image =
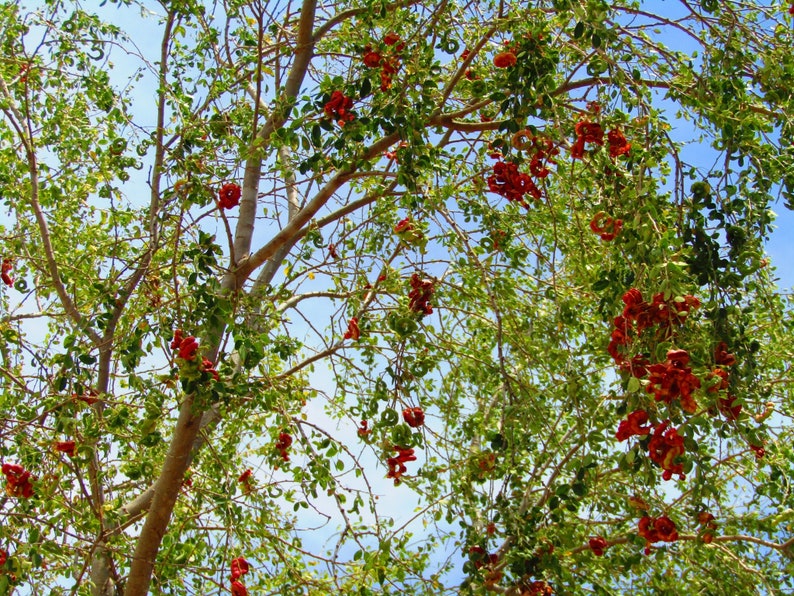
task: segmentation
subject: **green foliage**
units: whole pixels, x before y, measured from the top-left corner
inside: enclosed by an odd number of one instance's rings
[[[655,10],[653,3],[554,0],[532,3],[397,3],[373,0],[295,6],[247,1],[118,2],[91,7],[53,1],[0,4],[0,200],[9,220],[0,226],[0,377],[0,452],[7,493],[0,501],[0,594],[70,592],[76,594],[217,594],[238,580],[251,594],[525,594],[712,593],[716,584],[740,594],[789,592],[792,574],[792,308],[765,253],[778,196],[793,204],[791,16],[770,3],[701,2]],[[232,577],[231,560],[243,556],[251,570]],[[662,517],[673,522],[678,536],[669,538]],[[157,554],[151,570],[141,550]]]

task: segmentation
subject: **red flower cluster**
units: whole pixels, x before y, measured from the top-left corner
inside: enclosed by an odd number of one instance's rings
[[[7,551],[3,549],[0,549],[0,567],[1,567],[6,564],[4,563],[7,561],[8,555]]]
[[[666,420],[656,426],[648,446],[649,456],[653,462],[657,463],[664,471],[663,476],[663,480],[670,480],[673,474],[678,474],[680,480],[684,480],[683,465],[675,462],[679,457],[684,454],[685,450],[683,439],[677,432],[675,428],[669,427],[670,421]]]
[[[406,217],[395,225],[393,229],[394,232],[403,243],[409,246],[414,246],[423,247],[426,243],[423,232],[419,226],[410,221],[410,217]]]
[[[383,58],[381,54],[377,52],[372,50],[371,46],[366,46],[363,58],[364,65],[370,68],[374,68],[380,65]]]
[[[644,378],[648,373],[647,367],[650,363],[646,356],[642,354],[634,355],[630,360],[624,359],[619,364],[619,368],[621,371],[638,378]]]
[[[725,366],[731,366],[735,364],[736,360],[735,356],[727,351],[727,344],[724,342],[720,342],[716,347],[714,353],[714,357],[716,365]]]
[[[394,47],[394,54],[386,55],[372,49],[371,45],[364,48],[364,64],[370,68],[374,68],[381,67],[380,74],[380,91],[388,91],[392,86],[392,78],[400,69],[400,57],[396,55],[403,51],[405,44],[404,42],[400,43],[400,36],[395,33],[389,33],[383,37],[383,44],[388,47]]]
[[[735,356],[727,351],[727,344],[721,341],[716,347],[714,353],[714,358],[715,362],[718,366],[710,373],[710,377],[720,380],[707,389],[709,393],[716,393],[728,389],[730,385],[729,380],[729,373],[723,367],[733,366],[736,362]],[[729,420],[737,420],[743,408],[742,403],[736,403],[736,396],[732,395],[718,398],[717,405],[720,412]]]
[[[202,357],[202,362],[200,366],[200,371],[207,372],[211,374],[215,381],[219,381],[219,374],[215,368],[213,362],[206,358],[207,357]]]
[[[676,429],[669,427],[670,421],[666,420],[655,427],[649,424],[645,426],[649,421],[648,413],[643,410],[636,410],[628,415],[627,419],[620,422],[616,437],[620,441],[626,440],[633,436],[646,436],[653,432],[648,445],[649,458],[663,469],[663,480],[670,480],[673,474],[678,474],[682,481],[685,477],[683,473],[683,466],[677,459],[685,453],[683,437],[678,434]]]
[[[678,398],[684,411],[688,413],[694,413],[697,409],[697,404],[692,395],[693,390],[699,388],[701,384],[699,379],[693,375],[688,364],[690,358],[688,353],[684,350],[668,350],[666,362],[648,366],[649,376],[649,383],[646,389],[648,393],[653,393],[656,400],[670,404],[672,400]]]
[[[407,467],[405,466],[405,462],[416,461],[416,457],[412,448],[394,446],[394,450],[398,452],[398,455],[387,459],[387,464],[389,469],[386,478],[394,478],[394,486],[399,485],[403,474],[407,471]]]
[[[239,557],[232,560],[231,565],[231,576],[232,580],[237,580],[244,575],[248,573],[250,568],[248,563],[243,557]]]
[[[703,511],[699,513],[697,517],[699,526],[702,526],[701,537],[704,543],[708,544],[712,542],[714,537],[714,533],[717,529],[717,525],[715,522],[715,517],[711,513]]]
[[[612,129],[607,135],[607,141],[609,145],[609,152],[611,157],[615,158],[621,155],[625,155],[630,151],[631,145],[626,139],[622,132],[616,129]]]
[[[652,430],[652,426],[643,426],[649,419],[647,412],[643,410],[636,410],[628,415],[627,419],[620,422],[616,437],[620,442],[628,439],[633,436],[644,436],[649,434]]]
[[[552,596],[554,592],[552,587],[549,584],[542,580],[535,580],[528,584],[526,588],[522,589],[521,596]]]
[[[597,213],[590,222],[590,230],[599,235],[603,241],[611,241],[618,235],[622,228],[623,224],[623,220],[619,219],[614,219],[606,215],[606,213],[602,211]]]
[[[31,480],[31,473],[18,464],[10,464],[6,463],[2,465],[2,472],[6,478],[6,493],[10,496],[29,498],[33,496],[34,490]]]
[[[608,546],[607,541],[603,537],[600,536],[589,539],[589,546],[593,553],[597,556],[604,556],[604,551]]]
[[[181,329],[176,329],[174,332],[174,337],[170,345],[172,350],[178,350],[177,357],[189,361],[194,359],[198,350],[198,342],[194,336],[190,336],[184,337]]]
[[[357,430],[358,436],[364,438],[372,432],[369,428],[367,420],[360,420],[360,426]]]
[[[592,143],[603,147],[604,142],[603,139],[604,133],[600,124],[591,122],[587,120],[581,120],[575,126],[575,131],[577,138],[571,150],[571,156],[575,159],[580,159],[584,156],[585,144]]]
[[[410,427],[415,428],[422,426],[425,420],[425,415],[423,409],[419,407],[413,407],[403,409],[403,419]]]
[[[231,561],[231,578],[232,582],[231,587],[231,592],[233,596],[247,596],[248,593],[245,587],[239,579],[249,572],[249,564],[243,557],[239,557]]]
[[[511,145],[515,148],[522,151],[532,152],[532,156],[530,160],[530,173],[537,178],[546,178],[550,173],[548,167],[548,163],[557,163],[552,157],[559,154],[559,148],[556,147],[551,139],[540,136],[535,136],[529,129],[524,129],[514,134],[511,140]]]
[[[487,178],[487,183],[490,191],[495,193],[528,208],[528,204],[524,199],[524,195],[528,193],[536,199],[541,198],[541,191],[534,183],[529,174],[523,173],[518,171],[518,166],[512,162],[503,162],[499,161],[493,165],[493,174]]]
[[[351,339],[355,341],[359,340],[360,334],[360,330],[358,325],[358,321],[357,317],[352,317],[349,321],[347,330],[344,335],[344,339]]]
[[[509,50],[496,54],[493,59],[494,66],[498,68],[508,68],[513,66],[517,63],[517,59],[516,55],[513,51]]]
[[[252,470],[250,469],[246,469],[238,478],[238,482],[241,483],[245,484],[249,483],[252,476]]]
[[[69,440],[65,441],[56,442],[54,446],[56,451],[66,454],[70,457],[74,457],[76,452],[76,442],[73,440]]]
[[[355,118],[354,114],[350,111],[353,105],[352,99],[346,96],[339,90],[333,92],[330,99],[324,106],[324,112],[326,116],[336,118],[339,125],[344,126],[345,122],[351,121]]]
[[[2,265],[0,269],[0,278],[5,285],[9,287],[13,285],[13,280],[8,273],[12,270],[12,261],[8,258],[4,258],[2,261]]]
[[[403,50],[405,46],[405,42],[400,42],[400,36],[394,33],[390,33],[383,37],[383,44],[388,47],[393,47],[394,54],[386,55],[373,49],[371,45],[367,45],[364,49],[363,63],[370,68],[382,67],[380,75],[381,81],[381,91],[388,91],[392,86],[392,81],[393,75],[399,71],[401,64],[400,58],[397,54]]]
[[[286,432],[281,432],[275,445],[281,456],[284,461],[289,461],[288,450],[292,444],[293,440],[290,434]]]
[[[726,398],[720,398],[718,401],[718,406],[721,413],[729,420],[737,420],[743,408],[742,404],[736,402],[737,398],[734,396],[729,396]]]
[[[659,325],[661,334],[665,338],[669,337],[674,325],[680,325],[685,321],[689,311],[700,306],[700,302],[695,296],[685,295],[681,301],[672,300],[666,301],[663,293],[657,293],[650,304],[644,300],[639,290],[632,288],[625,293],[622,298],[625,305],[622,314],[614,319],[614,329],[611,336],[608,351],[617,363],[623,366],[626,362],[626,357],[618,351],[620,347],[628,344],[632,333],[638,334],[655,325]]]
[[[395,33],[390,33],[385,35],[383,39],[383,43],[388,46],[397,46],[398,51],[401,51],[403,49],[404,45],[398,43],[400,40],[400,36]]]
[[[429,302],[434,292],[433,282],[428,279],[423,279],[415,272],[410,279],[411,290],[408,295],[409,301],[409,307],[411,311],[427,315],[433,312],[432,306]]]
[[[241,189],[236,183],[225,183],[219,191],[219,197],[218,204],[221,209],[230,209],[237,206],[241,197]]]
[[[655,518],[649,516],[645,516],[639,520],[638,527],[638,532],[641,537],[645,538],[646,542],[645,554],[650,554],[650,544],[657,542],[674,542],[679,539],[675,523],[666,516]]]
[[[415,229],[414,225],[411,222],[409,217],[407,217],[401,220],[394,226],[393,230],[395,234],[400,235]]]

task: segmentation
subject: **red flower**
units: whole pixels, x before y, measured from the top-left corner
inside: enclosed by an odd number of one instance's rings
[[[2,472],[6,478],[6,491],[9,496],[28,498],[32,497],[34,493],[33,486],[31,482],[31,473],[18,464],[10,464],[6,463],[2,465]]]
[[[494,56],[493,61],[494,65],[498,68],[508,68],[514,66],[517,62],[517,58],[515,54],[511,51],[507,51],[498,54]]]
[[[609,147],[610,156],[614,158],[628,153],[631,147],[631,145],[626,139],[624,135],[619,130],[613,129],[607,135],[607,139]]]
[[[512,162],[503,162],[499,161],[493,165],[493,174],[487,178],[487,183],[490,191],[495,193],[528,208],[529,206],[524,199],[524,195],[528,193],[536,199],[540,199],[541,193],[528,174],[519,172],[516,164]]]
[[[252,470],[250,469],[246,469],[238,478],[238,482],[243,483],[247,483],[249,482],[252,475]]]
[[[415,428],[422,426],[424,424],[425,416],[423,409],[419,407],[413,407],[411,408],[407,408],[403,410],[403,419],[410,427]]]
[[[200,367],[200,370],[207,372],[211,374],[215,381],[219,381],[219,374],[215,368],[213,362],[206,358],[207,357],[202,357],[202,363]]]
[[[384,59],[381,63],[382,67],[380,75],[381,79],[381,91],[388,91],[392,86],[392,76],[398,72],[401,65],[400,58],[394,56]]]
[[[181,329],[176,329],[174,332],[174,337],[170,345],[171,350],[178,350],[184,338],[183,333]]]
[[[5,563],[7,559],[8,555],[7,551],[3,549],[0,549],[0,567],[2,567]]]
[[[717,529],[717,524],[714,522],[715,518],[710,512],[699,512],[697,518],[699,525],[703,526],[701,537],[704,543],[709,544],[714,540],[714,533]]]
[[[652,431],[652,426],[641,426],[648,422],[648,414],[643,410],[636,410],[628,415],[627,419],[620,422],[616,437],[620,442],[626,440],[632,436],[642,436],[647,435]]]
[[[466,49],[461,53],[460,59],[461,61],[465,61],[469,58],[470,54],[470,50]]]
[[[631,360],[622,359],[619,363],[620,370],[632,376],[639,378],[643,378],[648,375],[648,370],[647,366],[651,363],[643,354],[639,354],[632,357]]]
[[[12,270],[12,261],[8,258],[4,258],[2,261],[2,265],[0,271],[0,278],[5,285],[11,287],[13,284],[13,280],[8,273]]]
[[[366,66],[372,68],[377,67],[381,62],[383,58],[378,52],[372,51],[368,45],[366,52],[363,57],[363,61]]]
[[[675,523],[667,517],[663,516],[656,518],[645,516],[638,522],[638,531],[639,535],[646,539],[646,555],[650,552],[649,544],[657,542],[674,542],[679,539]]]
[[[76,447],[76,442],[73,440],[55,442],[55,450],[63,453],[71,457],[75,457]]]
[[[360,336],[360,332],[358,324],[358,320],[356,317],[352,317],[349,321],[347,330],[344,335],[344,339],[358,340]]]
[[[750,448],[754,451],[756,459],[760,459],[764,457],[765,455],[765,450],[762,446],[752,445],[751,443]]]
[[[328,256],[334,259],[339,259],[335,244],[331,242],[328,246]]]
[[[241,195],[241,189],[236,183],[227,183],[222,186],[219,192],[219,206],[223,209],[229,209],[238,206]]]
[[[665,542],[673,542],[678,540],[678,534],[674,522],[664,515],[655,520],[654,527],[658,535],[658,540]]]
[[[395,234],[400,234],[408,231],[413,230],[414,226],[411,222],[409,217],[406,217],[395,225],[393,230]]]
[[[400,447],[396,446],[392,448],[399,453],[398,455],[387,459],[387,464],[389,469],[386,478],[393,478],[395,486],[399,484],[402,476],[407,470],[404,462],[414,461],[417,459],[412,448]]]
[[[653,298],[651,306],[652,315],[655,323],[661,325],[668,334],[674,325],[680,325],[684,323],[690,311],[700,306],[700,301],[695,297],[690,295],[686,295],[682,298],[665,301],[663,293],[657,293]]]
[[[429,301],[434,293],[433,281],[426,279],[421,279],[417,273],[414,273],[411,278],[410,283],[412,290],[408,293],[409,301],[409,307],[411,311],[423,314],[432,314],[433,310]]]
[[[608,545],[607,541],[602,537],[598,536],[589,540],[589,546],[590,548],[596,556],[603,556],[604,552]]]
[[[653,393],[657,401],[663,401],[669,404],[674,399],[678,398],[684,411],[688,413],[694,413],[697,409],[697,405],[691,393],[701,385],[700,380],[691,373],[691,368],[686,366],[689,361],[689,354],[684,350],[670,350],[667,354],[667,360],[663,363],[655,364],[648,367],[649,375],[649,383],[646,389],[648,393]]]
[[[720,398],[718,401],[718,407],[721,413],[729,420],[737,420],[743,408],[742,404],[736,402],[737,398],[734,396],[729,396],[726,398]]]
[[[285,432],[281,432],[275,445],[276,449],[279,451],[281,456],[284,461],[289,461],[289,456],[287,452],[293,441],[293,440],[290,434]]]
[[[178,357],[185,360],[192,360],[195,358],[198,348],[198,343],[194,336],[188,336],[183,339],[180,344],[178,353]]]
[[[336,118],[339,125],[343,126],[345,122],[352,121],[355,117],[350,111],[353,105],[352,99],[346,96],[339,90],[333,92],[330,99],[324,106],[324,111],[327,116]]]
[[[571,150],[571,156],[575,159],[584,157],[585,143],[593,143],[599,145],[604,145],[603,136],[604,134],[600,124],[591,122],[587,120],[581,120],[575,126],[575,131],[577,138]]]
[[[673,474],[677,474],[682,481],[685,477],[683,470],[683,465],[677,462],[678,458],[685,453],[685,449],[683,437],[678,434],[676,428],[667,428],[671,421],[667,420],[657,425],[648,445],[649,456],[653,462],[657,463],[664,471],[662,478],[665,480],[670,480]]]
[[[368,428],[368,420],[360,420],[360,428],[357,429],[357,433],[359,437],[365,437],[371,433],[371,429]]]
[[[618,235],[622,228],[623,222],[621,219],[614,219],[611,217],[606,216],[605,212],[598,212],[593,218],[590,223],[590,228],[594,233],[599,234],[602,240],[607,241],[611,241]]]
[[[237,580],[241,577],[249,572],[249,565],[247,561],[242,557],[235,558],[231,562],[231,578],[233,581]]]
[[[719,383],[716,383],[708,388],[708,393],[716,393],[729,387],[729,373],[722,369],[716,367],[709,375],[710,378],[718,378],[720,379]]]
[[[244,585],[241,582],[234,580],[231,585],[231,590],[232,596],[248,596],[248,592]]]
[[[544,581],[540,580],[530,582],[521,596],[551,596],[554,592],[552,587]]]
[[[395,33],[390,33],[385,35],[383,39],[383,43],[388,46],[397,44],[400,40],[400,36]]]
[[[724,342],[720,342],[716,347],[714,353],[714,357],[716,365],[727,366],[733,366],[736,362],[735,356],[727,351],[727,344]]]
[[[603,145],[603,137],[604,133],[600,124],[591,122],[587,120],[581,120],[575,126],[575,132],[578,138],[583,139],[585,143],[594,143],[598,145]]]

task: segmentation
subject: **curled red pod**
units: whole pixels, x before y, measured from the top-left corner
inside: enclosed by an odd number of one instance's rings
[[[403,409],[403,419],[410,427],[415,428],[422,426],[425,420],[425,415],[423,409],[419,407],[412,407]]]

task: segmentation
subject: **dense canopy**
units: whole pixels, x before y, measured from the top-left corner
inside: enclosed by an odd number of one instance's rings
[[[765,250],[776,211],[794,207],[792,14],[780,2],[579,0],[500,1],[264,0],[76,1],[0,2],[0,259],[0,460],[7,490],[0,501],[0,595],[5,594],[469,594],[559,594],[778,593],[794,589],[792,309]]]

